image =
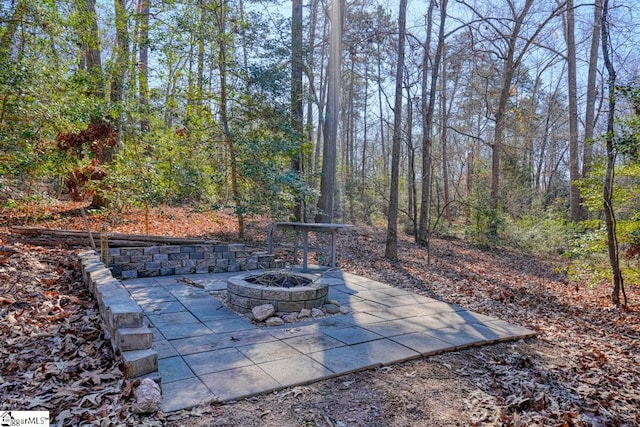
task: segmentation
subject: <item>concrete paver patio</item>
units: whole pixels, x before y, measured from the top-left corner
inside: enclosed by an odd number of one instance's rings
[[[154,331],[154,349],[158,352],[163,394],[162,411],[168,412],[189,408],[204,402],[233,400],[286,387],[308,383],[348,373],[462,348],[534,336],[536,332],[491,317],[465,310],[459,306],[442,302],[382,283],[341,271],[332,271],[319,278],[330,286],[329,298],[338,301],[350,310],[349,314],[327,317],[276,327],[260,327],[233,312],[209,293],[226,289],[227,278],[240,273],[199,274],[186,277],[203,285],[204,289],[188,285],[178,276],[132,279],[123,282],[133,298],[144,311],[147,323]]]

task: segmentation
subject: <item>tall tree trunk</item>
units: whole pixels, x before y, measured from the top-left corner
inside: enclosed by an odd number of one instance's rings
[[[292,14],[291,29],[292,33],[291,64],[291,113],[292,127],[296,143],[296,147],[291,159],[291,167],[302,179],[303,175],[303,163],[302,159],[303,139],[303,63],[303,30],[302,25],[303,19],[302,0],[292,0]],[[302,221],[304,216],[304,205],[302,195],[297,195],[293,211],[293,216],[295,221]]]
[[[507,53],[503,63],[502,78],[502,82],[498,104],[495,116],[495,123],[494,138],[491,148],[492,152],[491,173],[491,191],[490,195],[491,217],[489,225],[488,234],[490,238],[496,238],[498,233],[498,211],[500,195],[500,158],[502,153],[502,149],[509,99],[511,95],[511,85],[516,71],[527,48],[523,47],[519,55],[516,55],[516,51],[520,37],[521,28],[528,13],[535,0],[526,0],[521,12],[516,15],[514,10],[513,23],[513,27],[507,39]],[[532,42],[533,37],[527,41],[527,47]]]
[[[600,45],[600,38],[602,19],[602,0],[595,0],[594,7],[594,11],[593,30],[591,38],[587,83],[585,106],[584,143],[583,144],[583,159],[582,178],[588,177],[593,159],[594,130],[595,126],[595,107],[597,94],[596,91],[596,83],[598,67],[598,57]],[[588,213],[587,208],[583,207],[582,217],[587,219]]]
[[[238,235],[239,239],[244,239],[245,232],[244,209],[239,188],[235,143],[229,123],[228,102],[228,85],[227,81],[228,69],[228,39],[227,27],[228,15],[228,5],[227,1],[223,0],[217,9],[218,53],[218,70],[220,82],[220,95],[219,104],[223,136],[228,153],[230,166],[230,175],[232,196],[235,207],[238,227]]]
[[[306,136],[308,144],[314,144],[314,148],[319,145],[319,138],[314,139],[313,112],[313,108],[314,102],[317,98],[315,84],[314,50],[316,29],[317,25],[318,7],[319,0],[312,0],[310,5],[309,30],[308,50],[306,67],[302,67],[306,70],[306,75],[308,83],[308,87],[306,123]],[[315,187],[314,179],[315,169],[315,149],[309,150],[306,161],[306,177],[308,186]]]
[[[616,72],[610,58],[610,46],[608,14],[609,8],[609,0],[604,0],[602,11],[602,42],[603,58],[608,74],[608,90],[609,108],[607,120],[606,148],[607,164],[603,189],[603,199],[605,220],[607,232],[607,243],[609,259],[612,272],[612,289],[611,300],[614,305],[620,305],[620,291],[624,297],[624,306],[627,302],[622,273],[619,262],[619,251],[616,230],[616,220],[613,205],[614,173],[616,155],[614,145],[615,130],[614,125],[616,101]]]
[[[581,212],[581,200],[579,187],[575,183],[580,178],[578,137],[578,117],[577,94],[577,65],[575,37],[575,21],[574,4],[573,0],[566,0],[565,29],[565,38],[567,46],[567,62],[569,121],[569,161],[570,193],[570,216],[572,221],[576,221],[580,220]]]
[[[447,0],[441,0],[440,7],[440,25],[437,45],[435,54],[432,63],[428,103],[426,99],[426,77],[423,76],[423,99],[422,103],[423,109],[423,142],[422,140],[423,152],[422,192],[417,244],[429,248],[430,229],[429,221],[431,198],[431,164],[432,132],[433,121],[436,99],[437,82],[440,69],[440,64],[443,54],[445,37],[444,32],[446,17]],[[426,74],[426,67],[428,59],[428,45],[425,45],[425,50],[423,60],[423,67]]]
[[[440,97],[441,95],[441,140],[442,162],[443,191],[444,213],[448,225],[451,225],[451,219],[450,198],[448,162],[449,161],[448,144],[447,140],[448,136],[448,122],[449,112],[447,104],[447,64],[446,59],[445,48],[443,45],[442,60],[442,71]]]
[[[413,238],[417,240],[417,190],[416,183],[415,160],[415,147],[413,143],[413,126],[414,106],[410,91],[409,84],[406,85],[407,96],[407,142],[407,179],[408,203],[407,210],[409,218],[411,222]]]
[[[388,216],[387,236],[386,240],[385,257],[390,260],[394,261],[398,260],[397,238],[399,191],[399,174],[400,150],[402,131],[402,115],[403,83],[404,57],[406,30],[406,18],[407,0],[400,0],[398,23],[399,32],[398,45],[398,54],[396,66],[395,98],[394,105],[394,121],[392,145],[391,170]]]
[[[138,8],[140,15],[140,23],[139,60],[138,70],[139,90],[139,100],[141,112],[140,129],[143,135],[147,134],[150,130],[149,113],[149,97],[148,74],[149,40],[149,20],[151,0],[139,0]]]
[[[361,161],[361,172],[360,195],[362,215],[361,219],[367,223],[370,221],[367,208],[366,207],[365,195],[366,185],[366,164],[368,144],[368,124],[367,120],[368,114],[368,84],[369,80],[368,71],[369,70],[368,65],[365,65],[365,76],[364,80],[365,86],[363,120],[363,141]]]
[[[327,110],[325,115],[323,136],[324,140],[323,149],[321,186],[320,191],[320,197],[318,201],[318,211],[315,218],[316,222],[332,223],[334,216],[334,202],[338,121],[340,102],[341,73],[342,39],[342,0],[333,0],[331,8],[331,30],[329,59],[327,75],[328,80]]]
[[[110,101],[112,105],[117,111],[121,110],[123,101],[124,93],[125,76],[127,69],[127,62],[129,55],[128,51],[129,46],[128,20],[125,0],[114,0],[115,16],[116,44],[114,53],[115,57],[114,63],[115,63],[111,78],[111,84]],[[122,135],[122,112],[116,112],[116,126],[118,145],[121,143]],[[103,150],[103,158],[99,159],[104,163],[108,163],[112,160],[113,150]]]

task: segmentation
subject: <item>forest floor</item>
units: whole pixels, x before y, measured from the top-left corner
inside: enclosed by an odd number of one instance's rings
[[[0,218],[0,245],[17,251],[0,262],[0,409],[50,410],[56,425],[77,425],[260,426],[451,426],[460,425],[493,426],[640,426],[640,287],[628,286],[629,307],[615,308],[609,303],[610,285],[592,286],[568,281],[563,260],[541,258],[504,249],[483,250],[459,240],[433,238],[429,257],[424,249],[416,247],[409,236],[401,236],[399,244],[400,261],[391,263],[384,259],[384,229],[357,226],[338,240],[340,267],[345,270],[539,331],[540,337],[433,356],[222,404],[216,403],[170,414],[136,415],[132,410],[134,385],[123,378],[109,344],[102,337],[96,304],[80,280],[73,249],[35,246],[9,229],[21,221],[5,211]],[[141,211],[93,213],[89,219],[95,231],[105,222],[113,232],[180,236],[207,236],[235,242],[233,218],[224,215],[164,207],[153,211],[147,227]],[[35,225],[56,228],[83,229],[80,212],[62,204],[49,209]],[[255,248],[264,248],[267,221],[249,221],[246,243]]]

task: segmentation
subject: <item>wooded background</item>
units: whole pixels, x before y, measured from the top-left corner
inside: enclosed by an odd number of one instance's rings
[[[636,0],[403,0],[399,2],[367,0],[59,0],[9,0],[0,4],[0,171],[4,210],[35,196],[34,183],[49,183],[62,195],[78,199],[93,195],[93,205],[115,208],[187,203],[202,209],[233,209],[242,238],[246,216],[261,214],[277,219],[378,224],[387,224],[387,258],[397,258],[397,230],[412,234],[419,245],[428,246],[431,233],[460,234],[486,246],[507,240],[554,251],[603,252],[608,242],[610,262],[617,261],[619,244],[633,257],[640,251],[638,134],[640,106],[639,72],[640,8]]]

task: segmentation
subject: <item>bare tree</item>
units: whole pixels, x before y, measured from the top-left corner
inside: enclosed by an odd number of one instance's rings
[[[624,289],[624,282],[619,262],[619,250],[617,238],[615,213],[613,207],[613,198],[616,152],[614,147],[615,129],[614,125],[616,101],[616,72],[610,57],[610,37],[608,17],[609,7],[609,0],[603,0],[601,22],[603,59],[608,73],[608,89],[609,109],[607,118],[606,151],[607,162],[603,190],[603,200],[605,221],[607,232],[607,246],[612,275],[613,287],[611,297],[613,305],[620,305],[620,292],[622,292],[625,306],[628,303]]]
[[[321,193],[318,202],[318,211],[316,215],[316,222],[332,222],[334,215],[334,200],[336,165],[336,155],[338,127],[338,118],[340,102],[342,41],[342,0],[333,0],[331,10],[331,32],[328,71],[328,84],[327,107],[325,118],[323,135],[324,139],[322,162]]]
[[[427,101],[426,79],[428,60],[428,43],[426,43],[424,49],[423,69],[422,110],[423,124],[422,149],[423,153],[422,166],[422,191],[417,243],[428,248],[429,244],[429,221],[431,198],[431,161],[432,133],[433,119],[435,107],[438,75],[440,71],[440,65],[444,50],[445,36],[444,30],[446,17],[447,0],[442,0],[440,4],[440,24],[436,51],[432,62],[430,84]],[[430,3],[430,11],[435,2]]]
[[[515,0],[507,0],[510,16],[506,19],[496,19],[485,16],[472,4],[468,1],[458,0],[464,4],[479,18],[479,32],[490,31],[485,37],[489,44],[494,47],[492,53],[501,63],[501,82],[499,90],[498,102],[494,114],[495,120],[494,137],[491,146],[491,192],[490,201],[492,216],[488,231],[489,236],[495,238],[498,231],[498,210],[500,198],[500,160],[502,153],[509,101],[512,94],[512,86],[515,75],[529,49],[536,41],[548,23],[557,16],[563,6],[564,2],[541,19],[533,19],[532,7],[536,2],[532,0],[525,0],[520,10]]]
[[[598,60],[600,44],[600,37],[602,21],[602,0],[595,0],[594,5],[594,12],[593,27],[589,59],[585,108],[584,138],[583,149],[583,163],[582,176],[585,177],[589,174],[593,156],[593,143],[595,123],[596,86],[596,82],[598,66]]]
[[[399,28],[398,41],[398,52],[396,66],[395,101],[394,102],[394,123],[392,149],[390,189],[389,198],[388,220],[385,256],[388,259],[394,261],[398,259],[397,240],[399,189],[399,174],[400,150],[402,127],[402,114],[404,55],[406,32],[406,18],[407,0],[400,0],[398,24]]]
[[[572,221],[579,221],[581,214],[581,204],[580,191],[576,183],[580,176],[579,160],[578,137],[578,111],[577,88],[577,66],[575,32],[575,13],[573,0],[566,0],[566,12],[564,16],[565,25],[564,26],[567,49],[567,59],[569,130],[569,166],[570,188],[570,216]]]
[[[303,172],[302,151],[303,129],[303,98],[302,93],[303,87],[302,83],[303,71],[303,51],[302,47],[303,39],[302,23],[303,19],[302,6],[302,0],[292,0],[291,39],[292,37],[291,50],[291,115],[292,127],[298,146],[291,158],[291,168],[302,177]],[[297,197],[293,210],[293,216],[296,221],[301,221],[304,215],[303,202],[302,197]]]

